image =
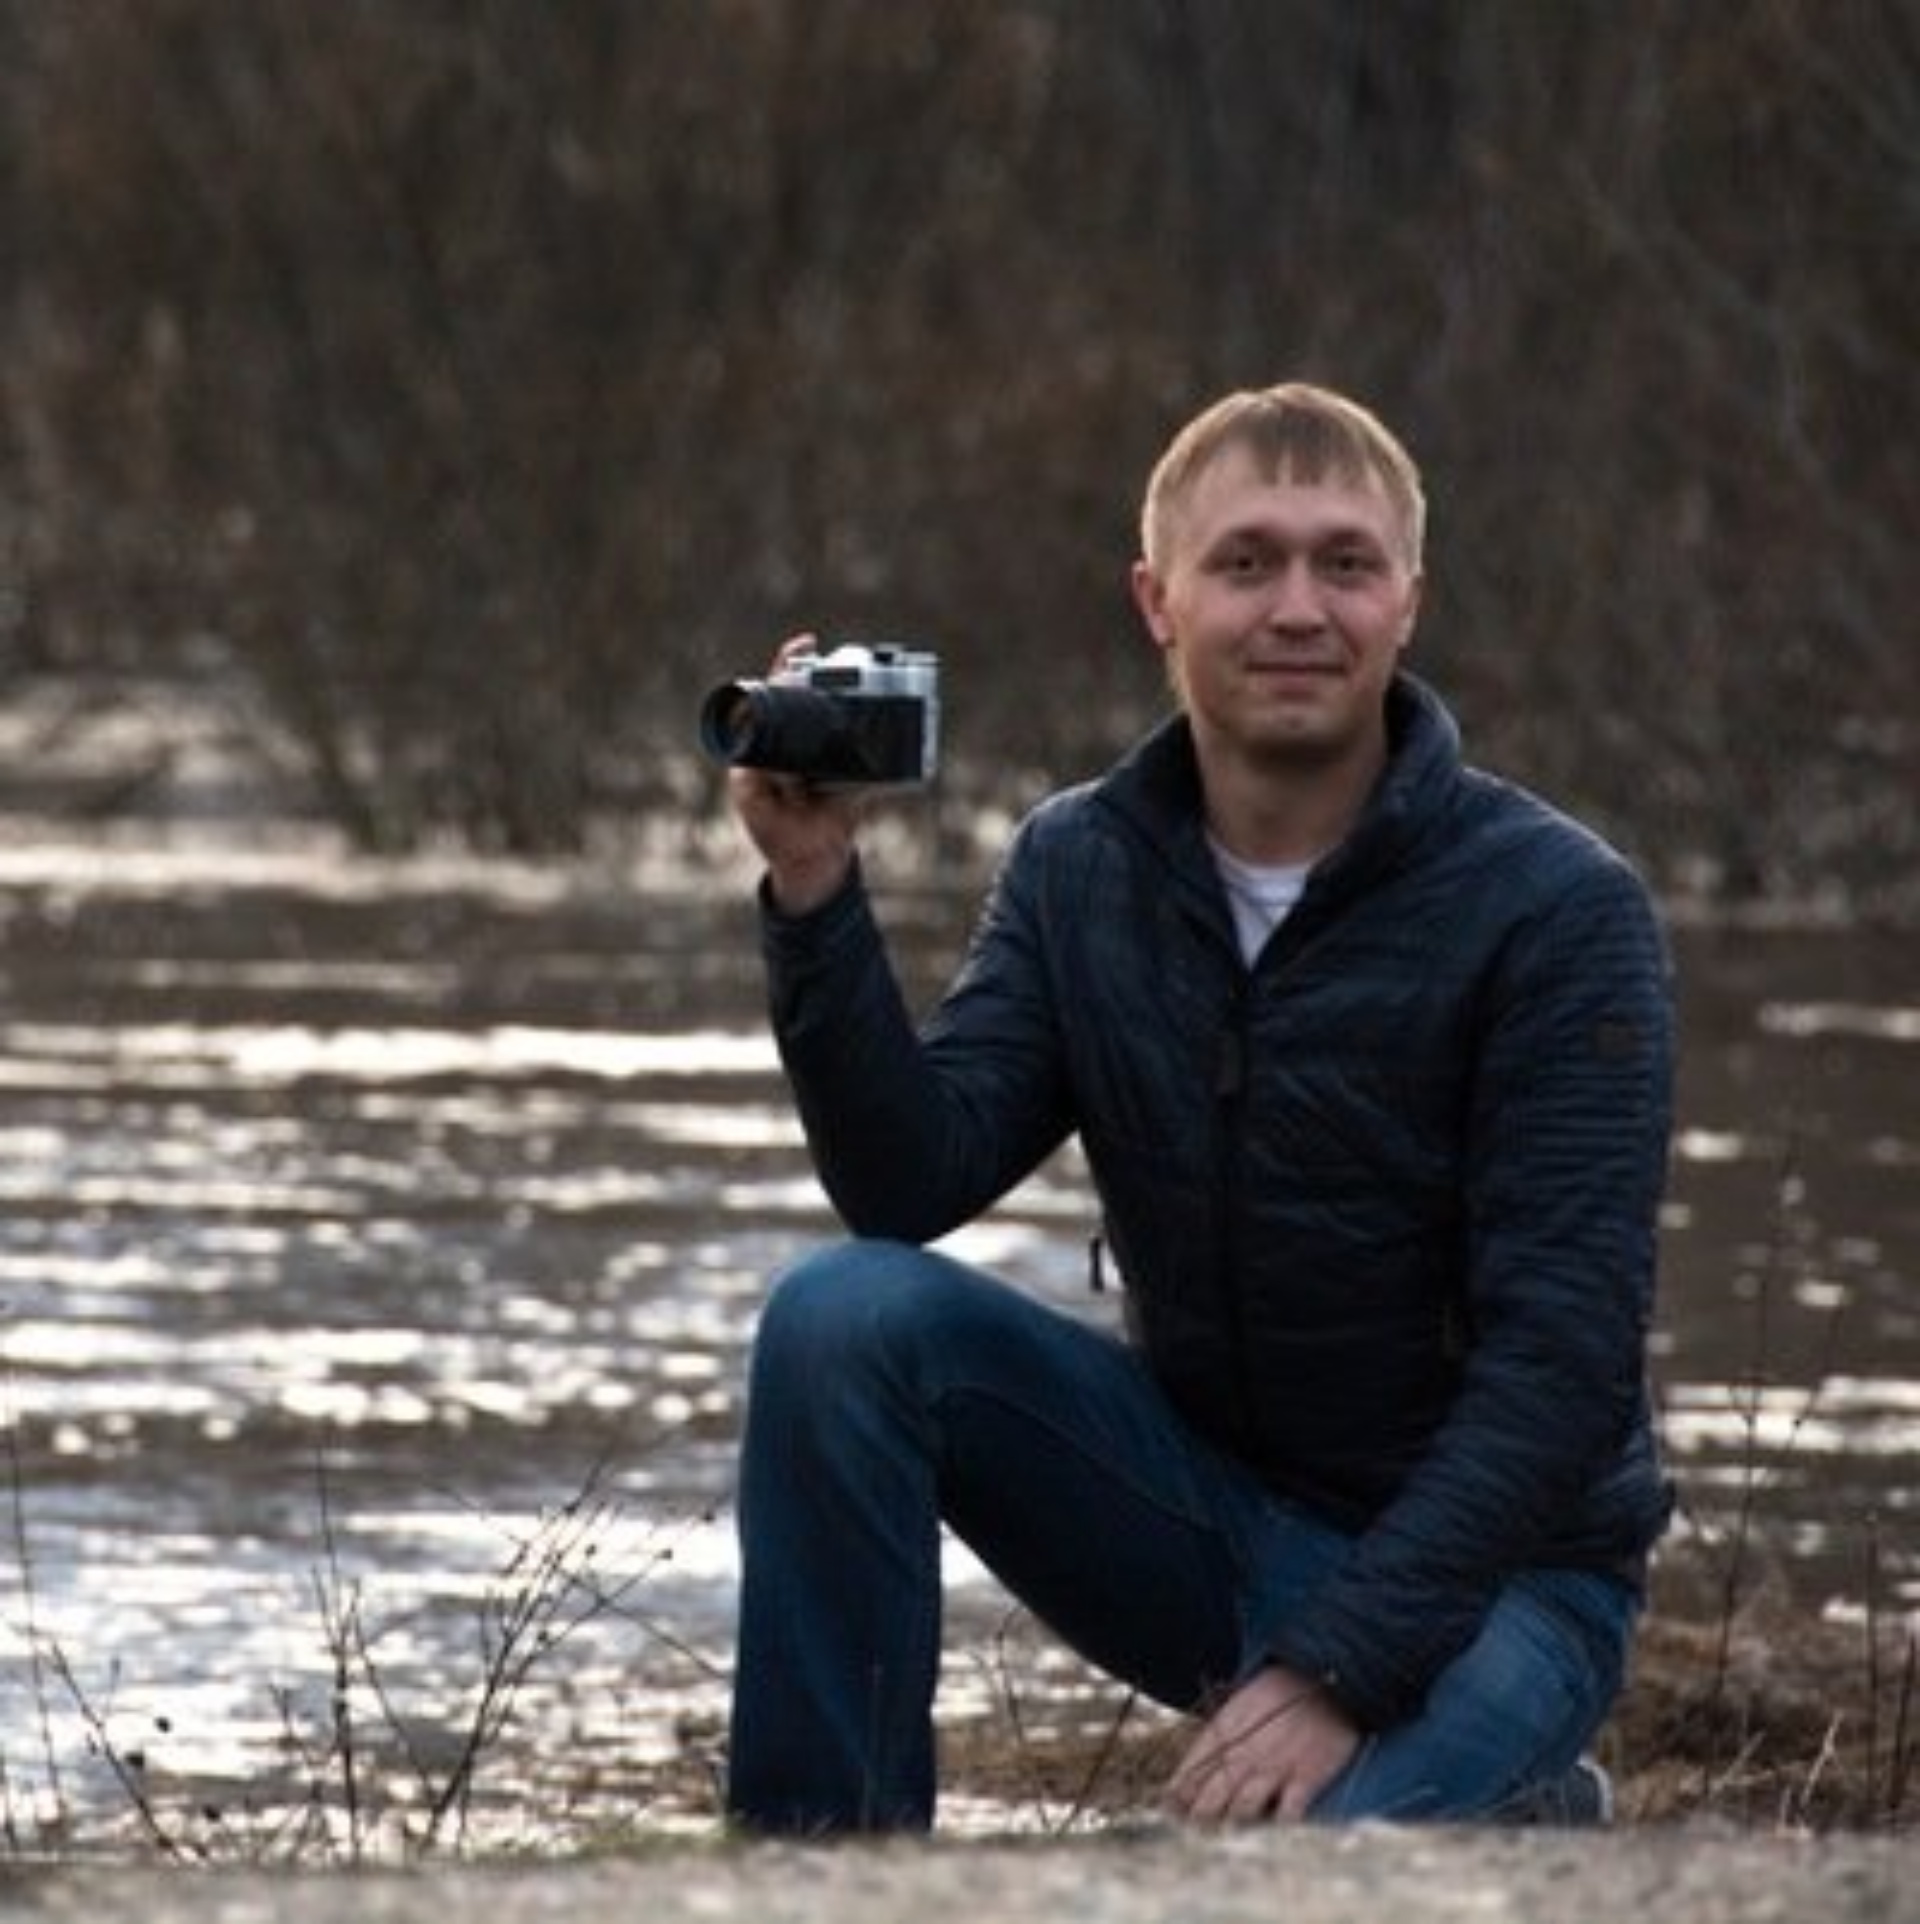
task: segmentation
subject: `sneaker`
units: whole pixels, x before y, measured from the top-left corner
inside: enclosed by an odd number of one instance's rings
[[[1613,1825],[1615,1813],[1613,1786],[1606,1770],[1592,1758],[1583,1756],[1560,1777],[1539,1782],[1517,1796],[1504,1820],[1513,1824],[1580,1828],[1604,1828]]]

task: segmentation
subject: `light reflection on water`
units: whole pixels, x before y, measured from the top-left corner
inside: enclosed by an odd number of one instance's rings
[[[501,1602],[525,1591],[528,1546],[591,1490],[593,1581],[618,1594],[538,1666],[485,1771],[477,1836],[551,1843],[705,1812],[725,1695],[734,1558],[727,1505],[743,1352],[767,1274],[830,1228],[766,1040],[745,894],[474,866],[344,865],[281,851],[223,862],[106,849],[84,863],[0,849],[0,1362],[30,1564],[0,1553],[0,1715],[8,1796],[30,1809],[47,1773],[38,1707],[55,1728],[68,1792],[108,1837],[126,1803],[87,1754],[77,1706],[32,1658],[57,1648],[116,1739],[148,1757],[155,1784],[259,1786],[288,1768],[290,1721],[312,1737],[330,1697],[317,1572],[352,1587],[395,1718],[424,1757],[455,1743]],[[1902,945],[1825,934],[1684,938],[1689,1037],[1656,1362],[1667,1437],[1685,1489],[1680,1548],[1710,1559],[1749,1488],[1806,1601],[1857,1594],[1868,1516],[1891,1604],[1920,1608],[1920,1202],[1915,1193],[1920,990]],[[1091,1207],[1070,1154],[952,1246],[1085,1316],[1115,1314],[1085,1289]],[[983,1572],[955,1557],[949,1716],[1004,1716],[1006,1680],[981,1658],[1004,1614]],[[1036,1640],[1023,1726],[1109,1717],[1113,1700]],[[952,957],[968,904],[917,898],[901,908],[909,970],[924,987]]]
[[[134,1076],[150,1088],[179,1089],[288,1085],[310,1078],[390,1084],[440,1077],[530,1078],[552,1073],[625,1081],[636,1077],[763,1074],[775,1067],[774,1051],[764,1035],[719,1031],[661,1035],[600,1033],[508,1025],[472,1032],[391,1025],[323,1030],[310,1025],[240,1024],[164,1024],[122,1027],[106,1033],[81,1025],[9,1025],[0,1075],[14,1087],[33,1088],[44,1064],[51,1064],[64,1087],[88,1087],[84,1064],[99,1064],[96,1086],[109,1089]]]
[[[1765,1003],[1757,1013],[1757,1024],[1761,1031],[1800,1039],[1835,1036],[1908,1043],[1920,1042],[1920,1008],[1884,1007],[1843,1002]]]

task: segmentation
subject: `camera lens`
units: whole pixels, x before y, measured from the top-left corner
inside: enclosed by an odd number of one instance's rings
[[[700,721],[702,745],[713,759],[728,763],[738,763],[750,752],[757,721],[756,684],[734,681],[714,689],[703,705]]]
[[[703,746],[712,758],[728,764],[826,778],[848,775],[845,718],[839,703],[812,688],[736,680],[719,686],[708,696],[701,710],[700,729]]]

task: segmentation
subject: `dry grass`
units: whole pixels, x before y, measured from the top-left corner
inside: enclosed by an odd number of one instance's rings
[[[1920,1741],[1916,1726],[1913,1634],[1880,1629],[1870,1652],[1867,1630],[1794,1614],[1762,1599],[1741,1612],[1728,1637],[1722,1624],[1654,1617],[1645,1629],[1634,1679],[1606,1733],[1605,1756],[1617,1775],[1622,1815],[1645,1822],[1707,1816],[1764,1828],[1908,1830],[1920,1822],[1920,1793],[1913,1785]]]
[[[1620,1821],[1643,1824],[1707,1822],[1754,1830],[1911,1832],[1920,1826],[1920,1706],[1917,1702],[1913,1634],[1881,1625],[1870,1657],[1865,1627],[1816,1619],[1763,1596],[1747,1604],[1731,1623],[1653,1613],[1642,1632],[1632,1679],[1596,1748],[1615,1780]],[[1058,1831],[1108,1824],[1150,1812],[1187,1739],[1184,1721],[1118,1694],[1083,1701],[1071,1717],[1023,1711],[1013,1685],[997,1713],[943,1733],[943,1783],[951,1795],[1019,1813],[1038,1828]]]

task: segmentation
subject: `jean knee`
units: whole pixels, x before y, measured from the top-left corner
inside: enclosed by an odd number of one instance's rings
[[[928,1259],[915,1247],[874,1240],[855,1240],[825,1247],[802,1258],[777,1278],[761,1313],[754,1346],[756,1372],[838,1380],[871,1362],[889,1331],[912,1319],[915,1274]]]

